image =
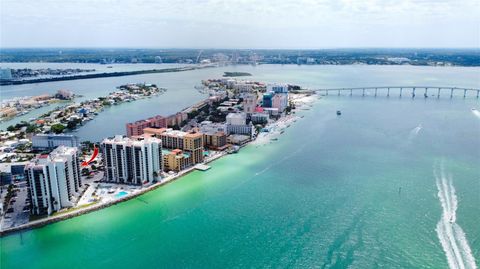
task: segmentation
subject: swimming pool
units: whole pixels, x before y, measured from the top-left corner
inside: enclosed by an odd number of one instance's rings
[[[115,195],[115,198],[122,198],[124,196],[128,195],[128,192],[124,191],[122,191],[118,193]]]

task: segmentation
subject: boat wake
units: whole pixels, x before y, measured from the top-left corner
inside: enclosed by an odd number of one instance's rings
[[[421,123],[420,125],[419,123],[419,125],[411,130],[409,136],[409,140],[411,140],[417,136],[422,128],[423,128]]]
[[[440,164],[436,163],[433,171],[436,181],[438,192],[438,196],[443,210],[441,218],[437,225],[436,230],[439,239],[447,258],[450,269],[476,269],[477,267],[465,234],[460,226],[456,222],[456,213],[458,202],[452,180],[452,174],[446,175],[443,160]]]
[[[480,111],[472,109],[472,113],[478,118],[480,119]]]

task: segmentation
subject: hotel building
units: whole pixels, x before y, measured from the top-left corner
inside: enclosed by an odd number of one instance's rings
[[[145,128],[144,131],[144,136],[147,137],[152,136],[162,139],[162,144],[164,149],[177,150],[181,150],[183,155],[185,159],[184,163],[186,167],[199,163],[203,162],[204,156],[204,149],[203,134],[198,132],[191,132],[189,133],[177,130],[162,128],[158,129],[152,128]],[[172,152],[172,154],[178,155],[178,151]],[[175,170],[170,167],[166,167],[167,170]]]
[[[248,94],[247,96],[246,94],[243,100],[243,111],[248,114],[246,115],[250,115],[254,112],[257,105],[257,98],[256,94]]]
[[[244,113],[229,113],[226,118],[226,130],[228,135],[233,134],[246,135],[250,137],[252,137],[254,133],[254,127],[251,123],[247,124],[246,121],[246,114]]]
[[[126,126],[126,132],[128,137],[136,136],[144,134],[143,133],[143,129],[151,127],[158,128],[166,128],[168,123],[168,118],[163,117],[163,116],[158,115],[144,120],[137,121],[133,123],[127,123]]]
[[[61,134],[37,134],[32,137],[32,149],[37,151],[42,150],[50,150],[55,148],[59,146],[74,147],[78,147],[80,143],[78,137],[73,135]]]
[[[158,179],[163,169],[162,162],[162,140],[155,138],[144,138],[136,139],[119,136],[112,138],[107,138],[101,143],[103,158],[105,165],[105,177],[107,181],[111,182],[127,184],[134,184],[151,183]]]
[[[25,166],[25,172],[27,183],[29,187],[28,191],[31,198],[31,213],[37,215],[51,214],[54,212],[66,207],[72,207],[76,198],[80,193],[81,182],[80,171],[80,162],[78,158],[78,149],[75,147],[69,147],[59,146],[47,156],[47,154],[41,155]]]
[[[225,124],[221,123],[214,123],[210,121],[202,121],[199,126],[199,132],[203,134],[203,138],[204,146],[213,149],[218,150],[222,150],[226,148],[227,142],[226,128]]]

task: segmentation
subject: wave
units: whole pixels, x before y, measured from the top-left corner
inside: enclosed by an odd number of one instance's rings
[[[438,195],[442,208],[442,216],[440,220],[437,224],[436,230],[439,240],[446,255],[448,264],[451,269],[476,269],[477,266],[464,232],[460,226],[456,222],[456,212],[458,205],[458,201],[451,174],[447,175],[446,176],[443,159],[438,166],[435,162],[433,173],[435,177],[438,191]]]

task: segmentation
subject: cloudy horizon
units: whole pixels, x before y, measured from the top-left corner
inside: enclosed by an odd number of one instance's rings
[[[56,47],[135,48],[175,48],[296,49],[353,48],[480,48],[480,1],[472,0],[457,1],[453,0],[378,0],[360,1],[350,0],[294,1],[288,0],[275,2],[243,0],[239,1],[195,0],[174,1],[92,0],[61,1],[57,0],[2,0],[0,6],[0,44],[1,48]]]

